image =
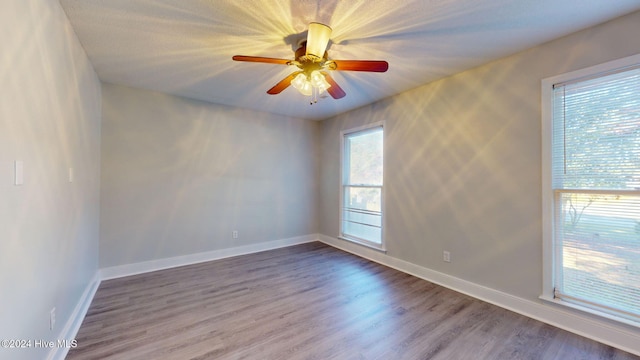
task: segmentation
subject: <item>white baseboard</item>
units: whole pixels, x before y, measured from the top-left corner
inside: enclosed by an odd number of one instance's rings
[[[384,253],[354,244],[347,241],[320,234],[318,240],[328,245],[409,274],[498,306],[577,334],[640,356],[640,333],[610,323],[593,319],[549,305],[528,300],[426,268],[406,261],[395,258]]]
[[[96,271],[95,275],[85,289],[81,297],[75,307],[71,315],[66,323],[57,339],[70,341],[75,339],[101,281],[100,280],[100,276],[98,271]],[[48,360],[64,360],[70,349],[67,347],[52,347],[47,357]]]
[[[173,257],[111,267],[104,268],[100,270],[101,279],[106,280],[155,271],[181,266],[189,265],[204,262],[253,253],[285,247],[305,243],[316,241],[319,239],[317,234],[306,235],[242,246],[199,253]]]

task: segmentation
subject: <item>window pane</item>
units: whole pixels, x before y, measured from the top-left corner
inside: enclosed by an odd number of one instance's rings
[[[381,243],[381,229],[382,225],[381,200],[381,193],[382,189],[378,187],[352,187],[346,186],[344,189],[344,204],[342,218],[342,229],[344,235],[349,235],[376,243]]]
[[[640,322],[640,66],[634,68],[618,69],[603,75],[599,68],[600,74],[553,86],[552,185],[554,192],[554,213],[555,285],[555,296],[561,299]]]
[[[376,129],[354,134],[347,135],[345,139],[345,149],[347,152],[349,168],[347,172],[346,184],[351,184],[382,185],[383,167],[383,135],[382,128],[376,128]]]
[[[599,78],[558,87],[554,91],[554,187],[569,189],[640,189],[640,68]]]
[[[340,231],[342,236],[348,239],[364,243],[369,243],[377,247],[382,247],[382,194],[383,172],[383,127],[374,125],[365,130],[344,134],[344,140],[342,172],[343,176],[342,202]]]
[[[631,196],[607,194],[564,192],[558,195],[556,200],[559,211],[557,222],[557,252],[562,260],[561,274],[558,285],[561,296],[566,295],[629,313],[640,315],[640,196]]]

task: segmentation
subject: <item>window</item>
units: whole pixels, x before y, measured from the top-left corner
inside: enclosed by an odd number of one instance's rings
[[[639,326],[640,322],[640,55],[548,79],[543,80],[543,186],[545,270],[544,298]]]
[[[382,236],[383,200],[383,127],[381,123],[376,123],[365,127],[342,132],[342,173],[340,237],[366,245],[381,249],[383,248]]]

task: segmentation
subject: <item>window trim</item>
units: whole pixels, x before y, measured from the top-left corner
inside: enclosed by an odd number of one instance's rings
[[[554,247],[554,236],[555,232],[554,223],[554,202],[555,192],[552,185],[552,155],[553,127],[553,89],[556,84],[568,83],[596,77],[603,76],[640,65],[640,54],[635,55],[611,61],[574,71],[542,79],[541,88],[542,99],[541,103],[542,153],[542,214],[543,270],[542,293],[539,297],[540,299],[571,308],[636,327],[640,327],[640,323],[617,315],[558,299],[554,296],[555,268],[560,265],[560,259],[556,259]]]
[[[339,191],[339,225],[337,238],[380,251],[386,252],[385,239],[385,231],[386,227],[385,220],[385,193],[384,189],[385,169],[384,163],[385,143],[385,121],[378,121],[353,128],[345,129],[340,132],[340,136]],[[383,185],[380,186],[381,192],[381,240],[380,244],[352,236],[345,235],[343,232],[343,218],[345,166],[345,136],[352,134],[366,131],[376,128],[382,128],[383,140]]]

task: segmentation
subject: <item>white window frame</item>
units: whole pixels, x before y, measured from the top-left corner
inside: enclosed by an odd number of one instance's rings
[[[553,129],[553,85],[561,83],[584,80],[601,76],[611,72],[640,64],[640,54],[639,54],[551,77],[542,80],[542,168],[542,215],[543,237],[543,287],[540,299],[558,304],[636,327],[640,327],[640,323],[620,316],[588,307],[558,299],[554,296],[555,276],[555,266],[562,266],[561,259],[556,259],[554,248],[554,236],[555,232],[554,223],[554,191],[552,185],[552,159]]]
[[[385,244],[385,199],[384,182],[385,174],[384,158],[385,148],[384,144],[386,135],[385,134],[385,126],[384,121],[380,121],[353,128],[347,129],[340,132],[340,182],[339,187],[340,191],[339,204],[339,233],[338,238],[371,248],[377,250],[385,252],[386,251]],[[383,185],[380,186],[381,192],[381,240],[380,244],[370,241],[352,236],[345,235],[343,231],[343,208],[344,204],[345,172],[345,137],[352,134],[367,131],[376,128],[382,128],[383,140]]]

